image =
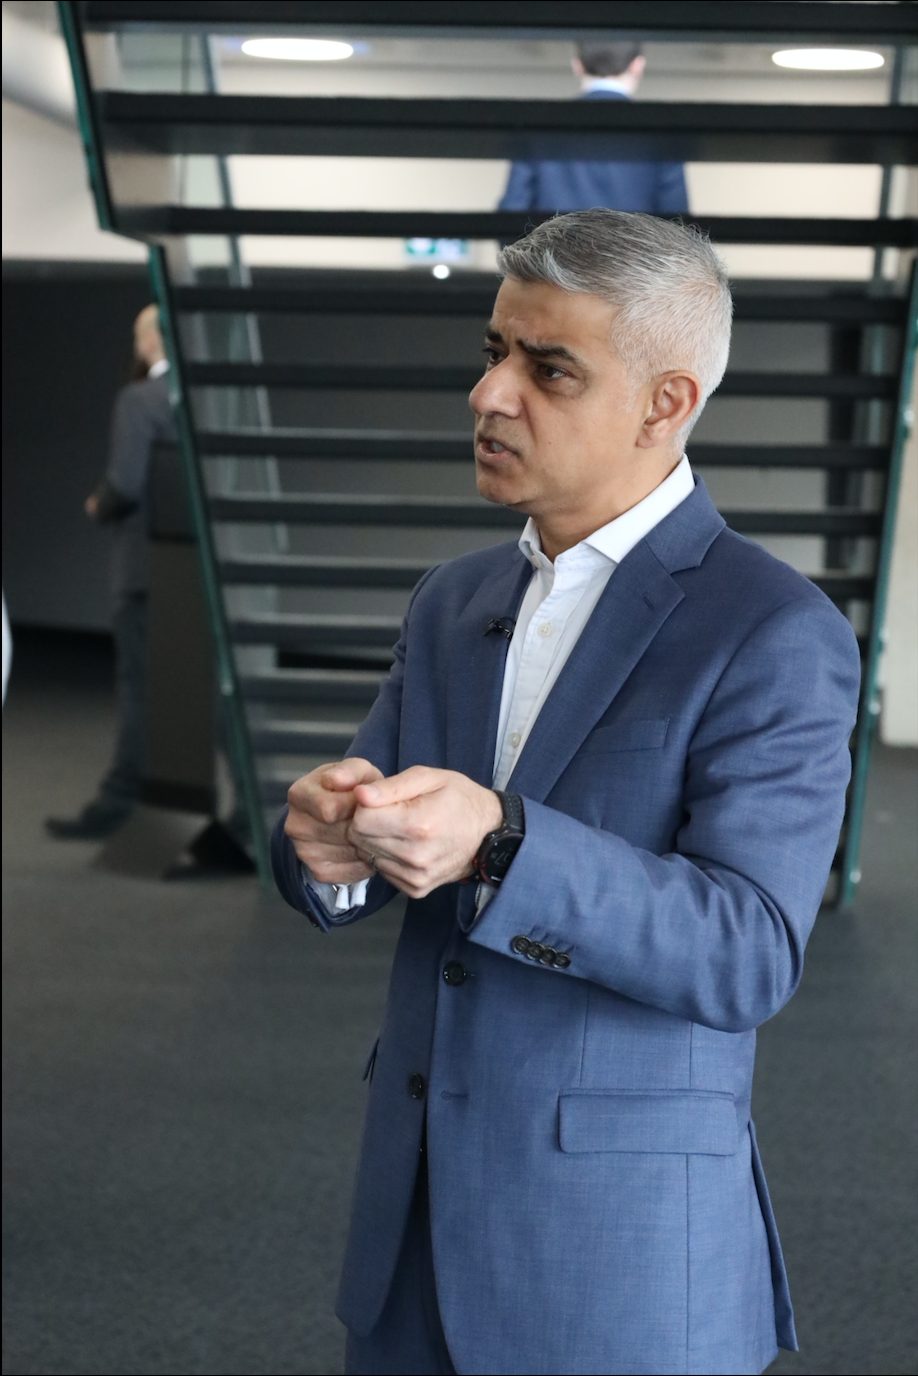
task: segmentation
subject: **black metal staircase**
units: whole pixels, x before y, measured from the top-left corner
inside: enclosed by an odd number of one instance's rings
[[[461,428],[462,398],[477,378],[469,360],[496,291],[491,275],[461,271],[444,283],[411,272],[321,271],[188,272],[185,237],[260,235],[511,238],[541,216],[515,213],[248,209],[177,204],[156,198],[174,156],[241,154],[492,158],[525,155],[534,133],[560,157],[585,145],[688,160],[912,164],[918,152],[918,123],[912,106],[791,106],[305,98],[135,92],[94,88],[85,34],[158,27],[194,35],[252,26],[252,6],[215,3],[89,3],[60,5],[76,80],[84,141],[102,225],[149,241],[179,404],[183,449],[193,496],[236,769],[262,874],[266,874],[265,823],[296,774],[344,751],[386,668],[408,591],[430,564],[464,548],[510,537],[520,519],[479,500],[462,482],[471,460],[470,430]],[[772,473],[778,496],[782,477],[811,472],[820,500],[755,509],[734,498],[719,502],[729,526],[754,538],[809,541],[807,572],[852,619],[865,655],[865,686],[848,820],[836,866],[835,899],[850,902],[858,879],[860,820],[875,710],[886,586],[915,344],[915,306],[902,271],[897,280],[737,283],[737,356],[689,447],[690,459],[716,490],[719,472],[739,491],[744,473]],[[257,6],[257,25],[396,33],[573,36],[600,27],[685,40],[789,38],[905,44],[918,37],[918,8],[902,5],[567,3],[561,8],[510,3],[452,5],[270,3]],[[874,219],[699,217],[716,243],[846,246],[899,250],[902,264],[918,242],[918,224],[883,213]],[[737,398],[817,409],[795,435],[772,442],[762,421],[740,444],[717,439],[717,410]],[[759,367],[758,333],[773,326],[813,331],[824,365]],[[230,355],[228,322],[255,318],[260,348],[244,357]],[[356,361],[347,341],[373,339],[375,361]],[[242,425],[227,420],[226,396],[242,397]],[[271,402],[266,413],[244,403],[259,393]]]

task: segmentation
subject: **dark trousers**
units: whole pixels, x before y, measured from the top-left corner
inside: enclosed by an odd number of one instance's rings
[[[360,1337],[348,1332],[345,1369],[347,1376],[455,1376],[440,1319],[435,1286],[429,1216],[426,1153],[422,1152],[411,1210],[391,1289],[379,1321],[369,1337]]]
[[[116,602],[112,625],[115,654],[115,672],[116,739],[111,764],[99,787],[100,799],[117,805],[134,803],[138,800],[146,763],[147,731],[146,727],[148,599],[146,593],[129,593],[121,596]]]

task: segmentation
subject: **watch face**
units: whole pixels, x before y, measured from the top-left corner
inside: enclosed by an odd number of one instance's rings
[[[492,842],[486,861],[488,877],[491,882],[500,882],[506,874],[521,844],[523,837],[518,833],[510,833],[498,837]]]

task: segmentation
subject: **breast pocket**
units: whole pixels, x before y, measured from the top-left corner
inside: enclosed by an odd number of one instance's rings
[[[594,754],[655,749],[662,747],[666,742],[670,717],[625,720],[598,727],[584,742],[578,754]]]

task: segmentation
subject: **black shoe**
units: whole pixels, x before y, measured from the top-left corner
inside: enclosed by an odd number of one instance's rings
[[[76,818],[60,818],[50,817],[45,820],[45,827],[49,834],[57,839],[101,839],[115,832],[126,822],[132,810],[132,804],[100,800],[89,803]]]

